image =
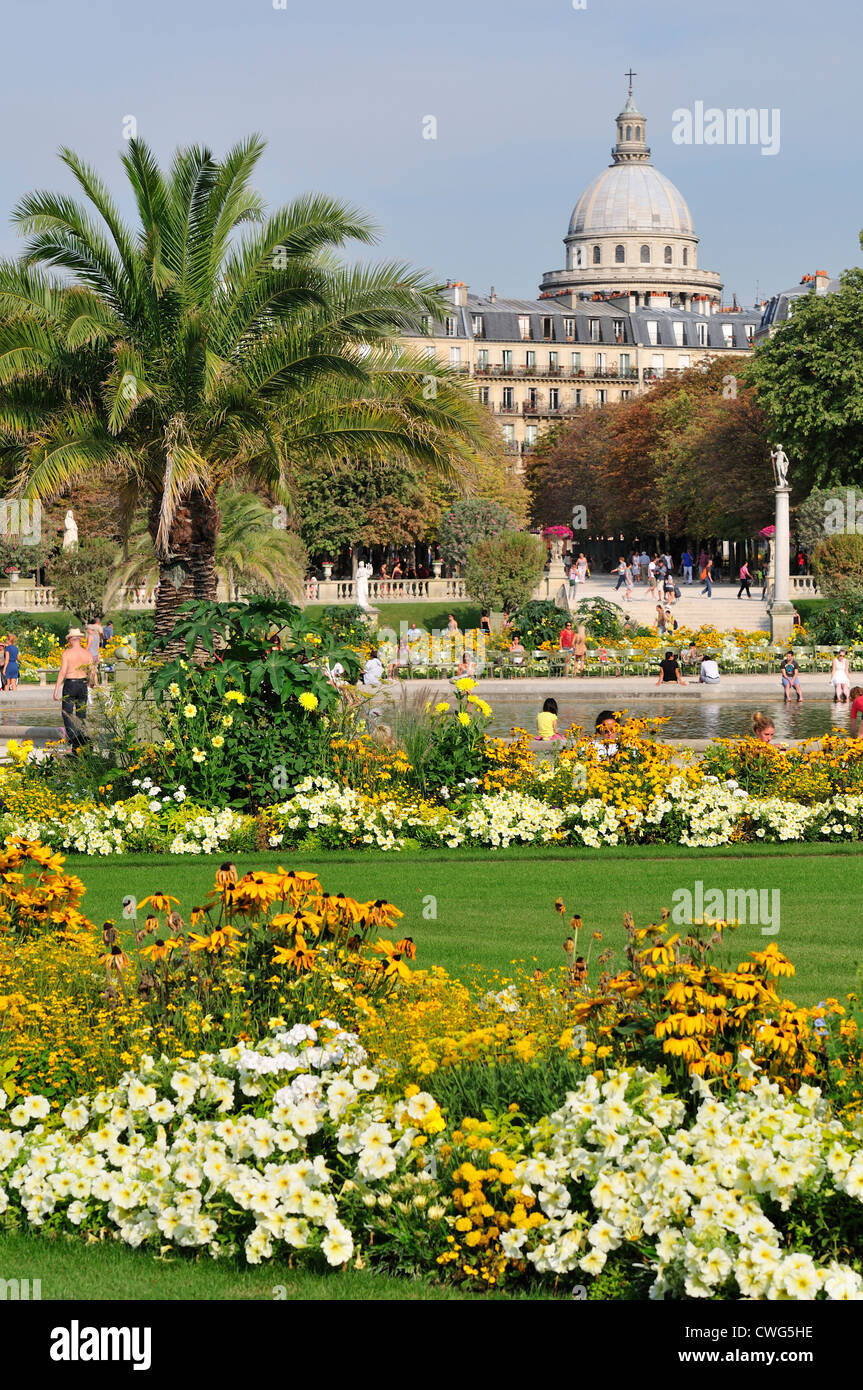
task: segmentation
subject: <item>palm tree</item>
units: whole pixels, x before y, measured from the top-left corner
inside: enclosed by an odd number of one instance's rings
[[[484,412],[446,367],[398,349],[397,337],[423,314],[440,315],[440,298],[423,276],[402,264],[345,267],[335,255],[348,241],[372,242],[374,231],[364,214],[324,195],[306,195],[267,216],[250,180],[265,146],[253,136],[218,161],[203,147],[180,149],[166,173],[145,144],[134,139],[122,160],[139,216],[134,231],[124,223],[106,186],[70,149],[60,151],[85,200],[48,192],[30,193],[15,210],[14,221],[27,238],[22,259],[0,265],[0,450],[17,475],[16,490],[48,499],[95,475],[116,491],[129,516],[143,503],[159,567],[155,631],[170,633],[177,605],[192,597],[214,598],[219,485],[232,478],[286,499],[297,462],[410,457],[447,476],[458,476],[488,438]]]
[[[214,553],[214,563],[217,579],[223,581],[229,598],[237,597],[240,588],[250,587],[297,601],[303,594],[307,557],[305,548],[296,534],[278,525],[279,514],[257,495],[225,484],[217,496],[220,525]],[[158,580],[159,566],[145,521],[139,518],[132,527],[125,546],[126,555],[115,567],[107,588],[104,601],[105,610],[121,605],[127,587],[144,584],[149,590]]]

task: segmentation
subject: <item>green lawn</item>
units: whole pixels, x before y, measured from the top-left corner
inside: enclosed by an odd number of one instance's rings
[[[152,1251],[136,1251],[114,1241],[87,1247],[80,1238],[53,1237],[47,1234],[0,1234],[0,1278],[41,1280],[41,1301],[168,1301],[187,1300],[348,1301],[461,1300],[488,1296],[464,1294],[453,1287],[366,1271],[299,1272],[280,1260],[252,1267],[237,1260],[215,1261],[208,1256],[197,1259],[175,1251],[166,1258],[154,1257]]]
[[[569,914],[580,912],[587,932],[602,931],[604,947],[624,947],[622,916],[628,908],[640,924],[656,919],[678,889],[693,891],[699,879],[705,889],[779,890],[780,929],[777,935],[762,935],[760,925],[742,925],[730,939],[735,960],[774,941],[797,966],[797,974],[787,992],[804,1004],[854,989],[858,966],[863,960],[863,859],[857,847],[793,845],[692,850],[671,846],[576,851],[556,848],[450,853],[260,853],[237,856],[239,870],[278,863],[318,871],[327,890],[366,899],[386,896],[406,913],[398,930],[414,937],[418,947],[417,966],[440,965],[455,973],[474,963],[506,971],[513,959],[530,960],[543,969],[563,962],[561,946]],[[92,920],[121,919],[123,898],[131,893],[138,900],[158,889],[178,897],[187,920],[189,909],[204,899],[221,856],[194,858],[130,856],[95,860],[70,855],[67,864],[88,885],[84,906]],[[565,900],[567,919],[557,917],[552,904],[559,895]]]
[[[449,605],[438,602],[402,602],[378,602],[374,605],[379,609],[379,625],[393,628],[398,634],[400,622],[415,620],[419,626],[429,632],[446,630],[450,612],[454,614],[462,631],[480,626],[481,608],[477,605],[455,601]],[[309,604],[303,612],[312,617],[320,618],[326,604]]]

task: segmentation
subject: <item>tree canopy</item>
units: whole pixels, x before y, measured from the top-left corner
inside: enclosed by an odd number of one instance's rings
[[[756,392],[758,403],[766,418],[770,440],[781,442],[791,461],[790,479],[795,492],[806,493],[814,487],[838,483],[863,484],[863,268],[852,268],[842,275],[838,292],[826,294],[805,293],[794,300],[789,317],[768,340],[759,346],[745,373]]]
[[[588,534],[682,534],[744,538],[758,531],[770,518],[771,468],[761,412],[742,376],[745,359],[736,358],[685,371],[657,383],[645,396],[580,412],[573,421],[562,424],[543,441],[526,469],[535,524],[574,524],[576,546],[581,525]]]

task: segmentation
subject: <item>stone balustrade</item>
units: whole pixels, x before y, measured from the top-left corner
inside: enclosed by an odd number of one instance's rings
[[[368,585],[369,603],[373,605],[378,602],[407,601],[464,600],[467,596],[464,578],[441,578],[422,579],[370,579]],[[332,579],[306,582],[305,596],[307,601],[326,604],[356,604],[356,582],[352,579]]]

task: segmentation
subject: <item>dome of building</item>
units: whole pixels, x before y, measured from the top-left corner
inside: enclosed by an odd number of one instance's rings
[[[576,202],[570,223],[568,235],[589,236],[634,232],[694,236],[694,227],[686,201],[672,182],[648,163],[615,163],[594,179]]]

